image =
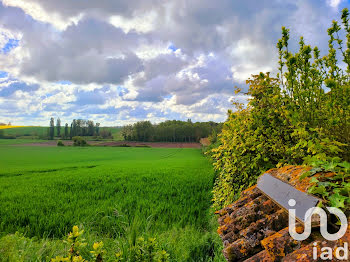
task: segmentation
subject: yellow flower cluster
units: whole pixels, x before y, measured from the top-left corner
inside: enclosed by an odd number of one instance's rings
[[[0,126],[0,129],[4,129],[15,128],[24,127],[22,126]]]

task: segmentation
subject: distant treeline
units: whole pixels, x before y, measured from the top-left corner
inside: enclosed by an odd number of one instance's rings
[[[61,120],[58,118],[56,122],[56,127],[55,124],[54,118],[50,118],[50,126],[48,129],[48,135],[49,139],[54,139],[55,136],[60,137],[64,139],[71,139],[76,136],[100,136],[100,123],[94,123],[93,121],[89,120],[78,119],[74,119],[70,126],[70,128],[67,122],[64,127],[64,133],[62,133]],[[108,134],[103,134],[103,136],[107,136],[111,137],[112,135],[110,130]],[[56,128],[56,133],[55,131]]]
[[[122,135],[126,141],[161,142],[197,142],[201,139],[220,132],[223,124],[212,122],[199,122],[193,123],[190,119],[187,121],[176,121],[178,120],[167,121],[157,124],[153,124],[149,121],[141,121],[131,125],[124,126],[122,129]]]

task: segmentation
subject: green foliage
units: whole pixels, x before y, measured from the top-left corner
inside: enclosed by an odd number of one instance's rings
[[[72,138],[72,139],[74,143],[73,145],[76,146],[86,146],[88,145],[85,139],[79,136],[76,136]]]
[[[54,122],[54,118],[51,117],[50,122],[50,126],[48,132],[48,136],[50,140],[53,140],[54,138],[54,129],[55,131]]]
[[[57,142],[57,146],[64,146],[63,142],[60,140]]]
[[[57,136],[60,137],[61,133],[61,121],[59,117],[56,122],[56,124]]]
[[[10,234],[0,237],[0,261],[3,262],[14,261],[18,262],[37,261],[48,261],[52,258],[65,253],[67,249],[66,245],[63,241],[57,240],[52,240],[45,238],[40,239],[36,238],[30,238],[26,237],[22,234],[18,232],[14,234]]]
[[[98,136],[100,133],[100,124],[98,123],[94,124],[94,122],[90,120],[76,119],[75,118],[71,124],[70,131],[70,136],[71,138],[77,136]]]
[[[139,237],[132,243],[130,243],[124,253],[122,250],[116,253],[116,261],[128,261],[133,262],[131,261],[140,262],[165,262],[169,261],[169,254],[164,250],[160,248],[156,238],[149,238]]]
[[[214,189],[214,207],[219,208],[232,202],[242,190],[255,183],[258,176],[270,168],[282,166],[288,164],[301,164],[308,159],[317,159],[325,161],[335,157],[341,157],[349,161],[350,127],[350,31],[348,23],[348,10],[344,9],[342,15],[344,33],[340,34],[341,27],[334,21],[328,32],[330,38],[328,54],[321,58],[319,48],[306,45],[303,38],[299,39],[299,52],[293,53],[288,49],[289,30],[282,26],[282,38],[278,41],[277,46],[279,53],[279,73],[276,78],[270,77],[269,73],[256,75],[248,80],[250,100],[247,106],[236,103],[236,112],[229,111],[227,120],[219,137],[220,145],[209,153],[214,161],[214,166],[218,173]],[[339,66],[338,57],[342,57],[344,62],[347,66],[346,71]],[[345,41],[339,38],[345,34]]]
[[[159,250],[166,250],[172,261],[192,261],[196,257],[201,258],[194,261],[213,261],[216,256],[221,257],[220,240],[215,231],[216,224],[210,224],[211,216],[209,210],[214,175],[211,165],[198,149],[114,147],[45,147],[11,146],[1,145],[0,150],[0,170],[0,232],[11,235],[17,231],[26,235],[25,239],[8,235],[0,240],[0,247],[4,246],[5,259],[16,252],[28,254],[24,261],[37,261],[36,256],[41,261],[47,261],[46,257],[67,256],[70,245],[54,247],[58,243],[52,239],[63,238],[75,224],[84,227],[87,246],[79,250],[82,257],[87,259],[95,241],[103,241],[104,258],[113,258],[118,251],[123,251],[123,257],[127,257],[129,250],[141,235],[147,242],[149,237],[156,237]],[[12,238],[11,243],[1,242]],[[25,243],[32,243],[28,247]]]
[[[318,172],[322,172],[322,175],[317,177],[312,177],[311,180],[312,186],[308,190],[309,193],[314,194],[324,199],[329,206],[340,208],[346,212],[350,212],[350,163],[345,161],[341,162],[339,158],[334,158],[329,161],[323,161],[316,158],[312,158],[307,160],[307,164],[315,167],[307,173],[307,176],[312,176]],[[327,175],[328,171],[336,174],[332,176]],[[303,179],[305,176],[300,178]]]
[[[221,130],[221,125],[217,123],[213,122],[202,122],[192,123],[190,119],[187,121],[167,121],[157,124],[153,124],[149,121],[141,121],[134,124],[123,127],[122,131],[122,135],[124,138],[124,140],[133,141],[140,141],[147,142],[151,141],[174,142],[198,142],[202,138],[208,137],[210,135],[214,132],[217,132]]]
[[[4,129],[0,129],[0,139],[16,139],[16,137],[12,135],[5,135],[5,133]]]
[[[101,130],[100,133],[101,138],[106,139],[112,139],[113,137],[112,132],[109,130],[105,128]]]

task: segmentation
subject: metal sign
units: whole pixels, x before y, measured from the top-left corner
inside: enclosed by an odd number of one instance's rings
[[[306,220],[305,214],[311,207],[316,207],[319,202],[319,199],[296,189],[287,183],[265,172],[258,180],[257,186],[262,192],[277,204],[281,207],[287,210],[291,208],[288,203],[290,199],[295,199],[295,204],[293,208],[296,212],[296,217],[300,222],[304,223]]]

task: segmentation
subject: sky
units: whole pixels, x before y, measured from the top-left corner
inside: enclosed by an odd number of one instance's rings
[[[306,43],[317,46],[322,50],[327,51],[327,30],[333,19],[339,20],[341,8],[350,7],[349,0],[190,0],[146,0],[0,0],[0,122],[10,122],[16,125],[48,125],[50,117],[60,118],[63,123],[69,123],[74,119],[90,119],[104,126],[119,126],[146,119],[156,123],[170,119],[200,121],[225,121],[227,109],[232,108],[232,100],[246,102],[247,96],[233,93],[235,85],[246,89],[245,81],[252,74],[263,72],[277,72],[277,52],[276,45],[281,33],[281,27],[285,26],[291,30],[291,47],[295,48],[300,36],[304,36]]]

